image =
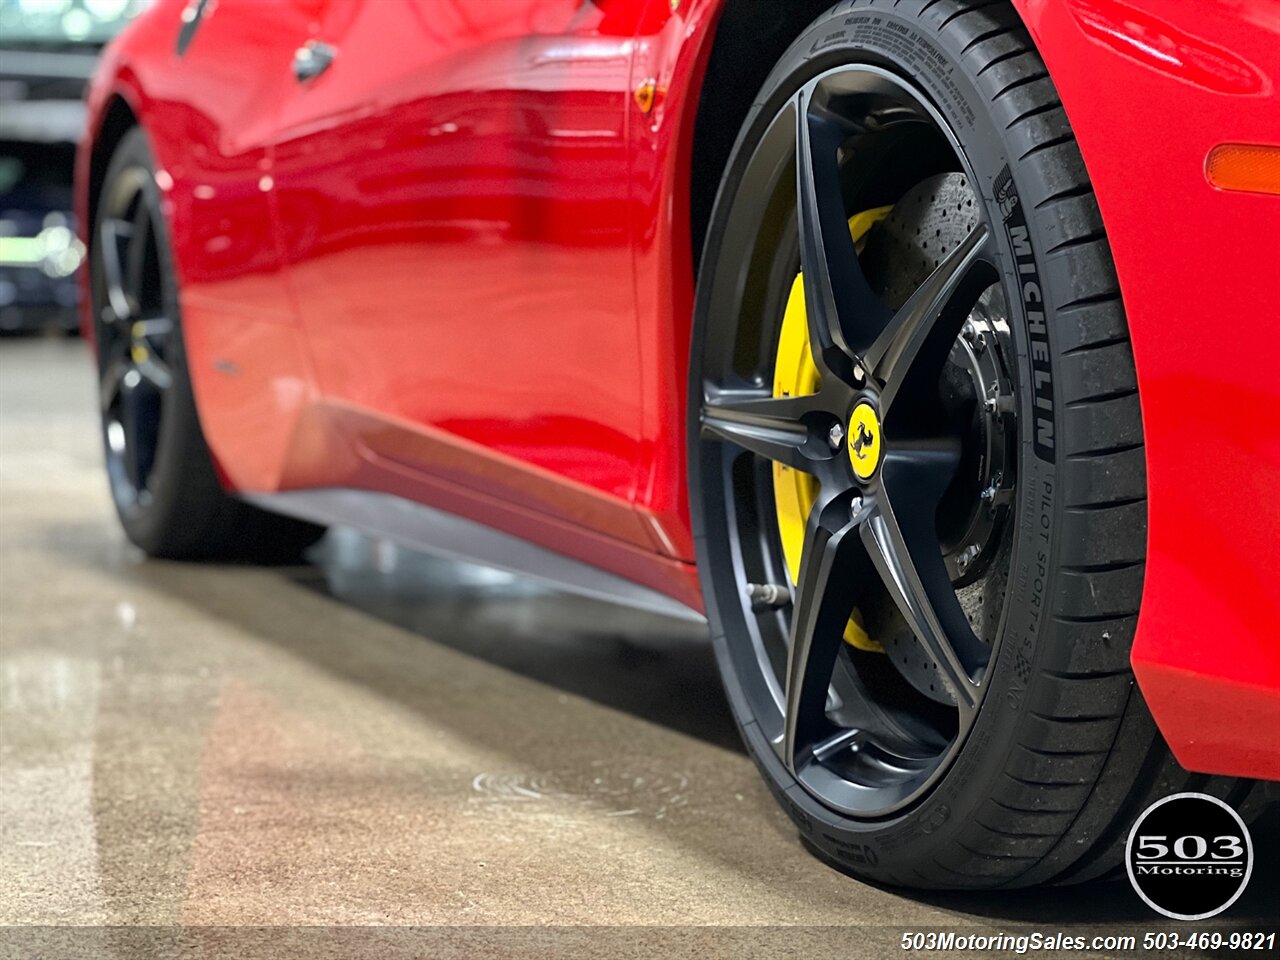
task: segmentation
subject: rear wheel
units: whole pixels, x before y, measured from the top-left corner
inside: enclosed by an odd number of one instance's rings
[[[185,359],[176,284],[150,151],[143,131],[136,127],[119,143],[105,177],[91,244],[90,266],[105,456],[112,497],[127,537],[151,556],[181,559],[249,559],[274,562],[294,560],[323,533],[323,528],[261,511],[228,495],[222,488],[201,431]]]
[[[1150,799],[1181,789],[1202,789],[1242,805],[1250,783],[1188,775],[1170,758],[1135,688],[1127,659],[1142,590],[1146,513],[1140,409],[1126,323],[1096,203],[1055,88],[1011,8],[1004,5],[854,0],[821,17],[781,59],[746,121],[720,189],[700,275],[690,384],[692,500],[701,574],[720,665],[744,739],[770,785],[811,846],[836,865],[874,879],[916,887],[998,886],[1087,879],[1117,868],[1126,830]]]

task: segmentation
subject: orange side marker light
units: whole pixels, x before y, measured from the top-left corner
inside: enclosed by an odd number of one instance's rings
[[[1253,144],[1220,144],[1211,149],[1206,157],[1205,168],[1206,178],[1211,185],[1224,190],[1280,195],[1280,146]]]
[[[647,115],[651,113],[657,104],[661,93],[654,78],[647,78],[638,85],[633,94],[634,99],[642,114]]]

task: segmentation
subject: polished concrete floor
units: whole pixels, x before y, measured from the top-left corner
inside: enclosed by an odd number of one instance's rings
[[[341,529],[330,534],[312,567],[200,567],[149,561],[125,543],[113,516],[100,463],[92,373],[82,345],[74,341],[5,340],[0,355],[0,925],[174,926],[345,925],[447,925],[472,931],[437,944],[437,954],[504,954],[502,944],[538,942],[532,933],[504,942],[502,929],[524,925],[600,926],[613,955],[644,954],[645,938],[616,928],[769,925],[864,928],[839,934],[844,956],[881,956],[905,928],[1001,929],[1032,922],[1040,929],[1101,922],[1161,926],[1125,885],[1043,893],[916,897],[859,884],[821,865],[804,851],[738,745],[700,629],[557,594],[496,572],[433,560]],[[665,942],[666,953],[691,942],[788,949],[801,934],[723,932],[719,941],[705,931]],[[1236,917],[1270,919],[1277,873],[1263,871]],[[577,948],[599,946],[577,929]]]

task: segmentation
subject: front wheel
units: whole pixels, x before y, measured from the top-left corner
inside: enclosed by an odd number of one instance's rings
[[[1011,7],[946,0],[885,5],[853,0],[818,19],[776,65],[745,124],[720,187],[699,279],[690,387],[691,496],[702,580],[722,674],[748,749],[809,845],[835,865],[871,879],[919,888],[1010,886],[1089,879],[1116,869],[1127,829],[1150,799],[1181,789],[1201,789],[1241,805],[1251,784],[1188,775],[1171,759],[1133,683],[1128,657],[1141,596],[1145,554],[1146,496],[1139,400],[1125,317],[1098,210],[1074,137],[1044,66]]]

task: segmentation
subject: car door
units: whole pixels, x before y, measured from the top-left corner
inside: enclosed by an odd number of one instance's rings
[[[327,69],[302,83],[283,106],[274,148],[274,176],[284,257],[325,396],[369,456],[483,498],[494,497],[650,547],[652,541],[632,509],[640,452],[640,386],[629,230],[627,136],[632,38],[647,0],[359,0],[331,4],[315,40],[326,45]]]

